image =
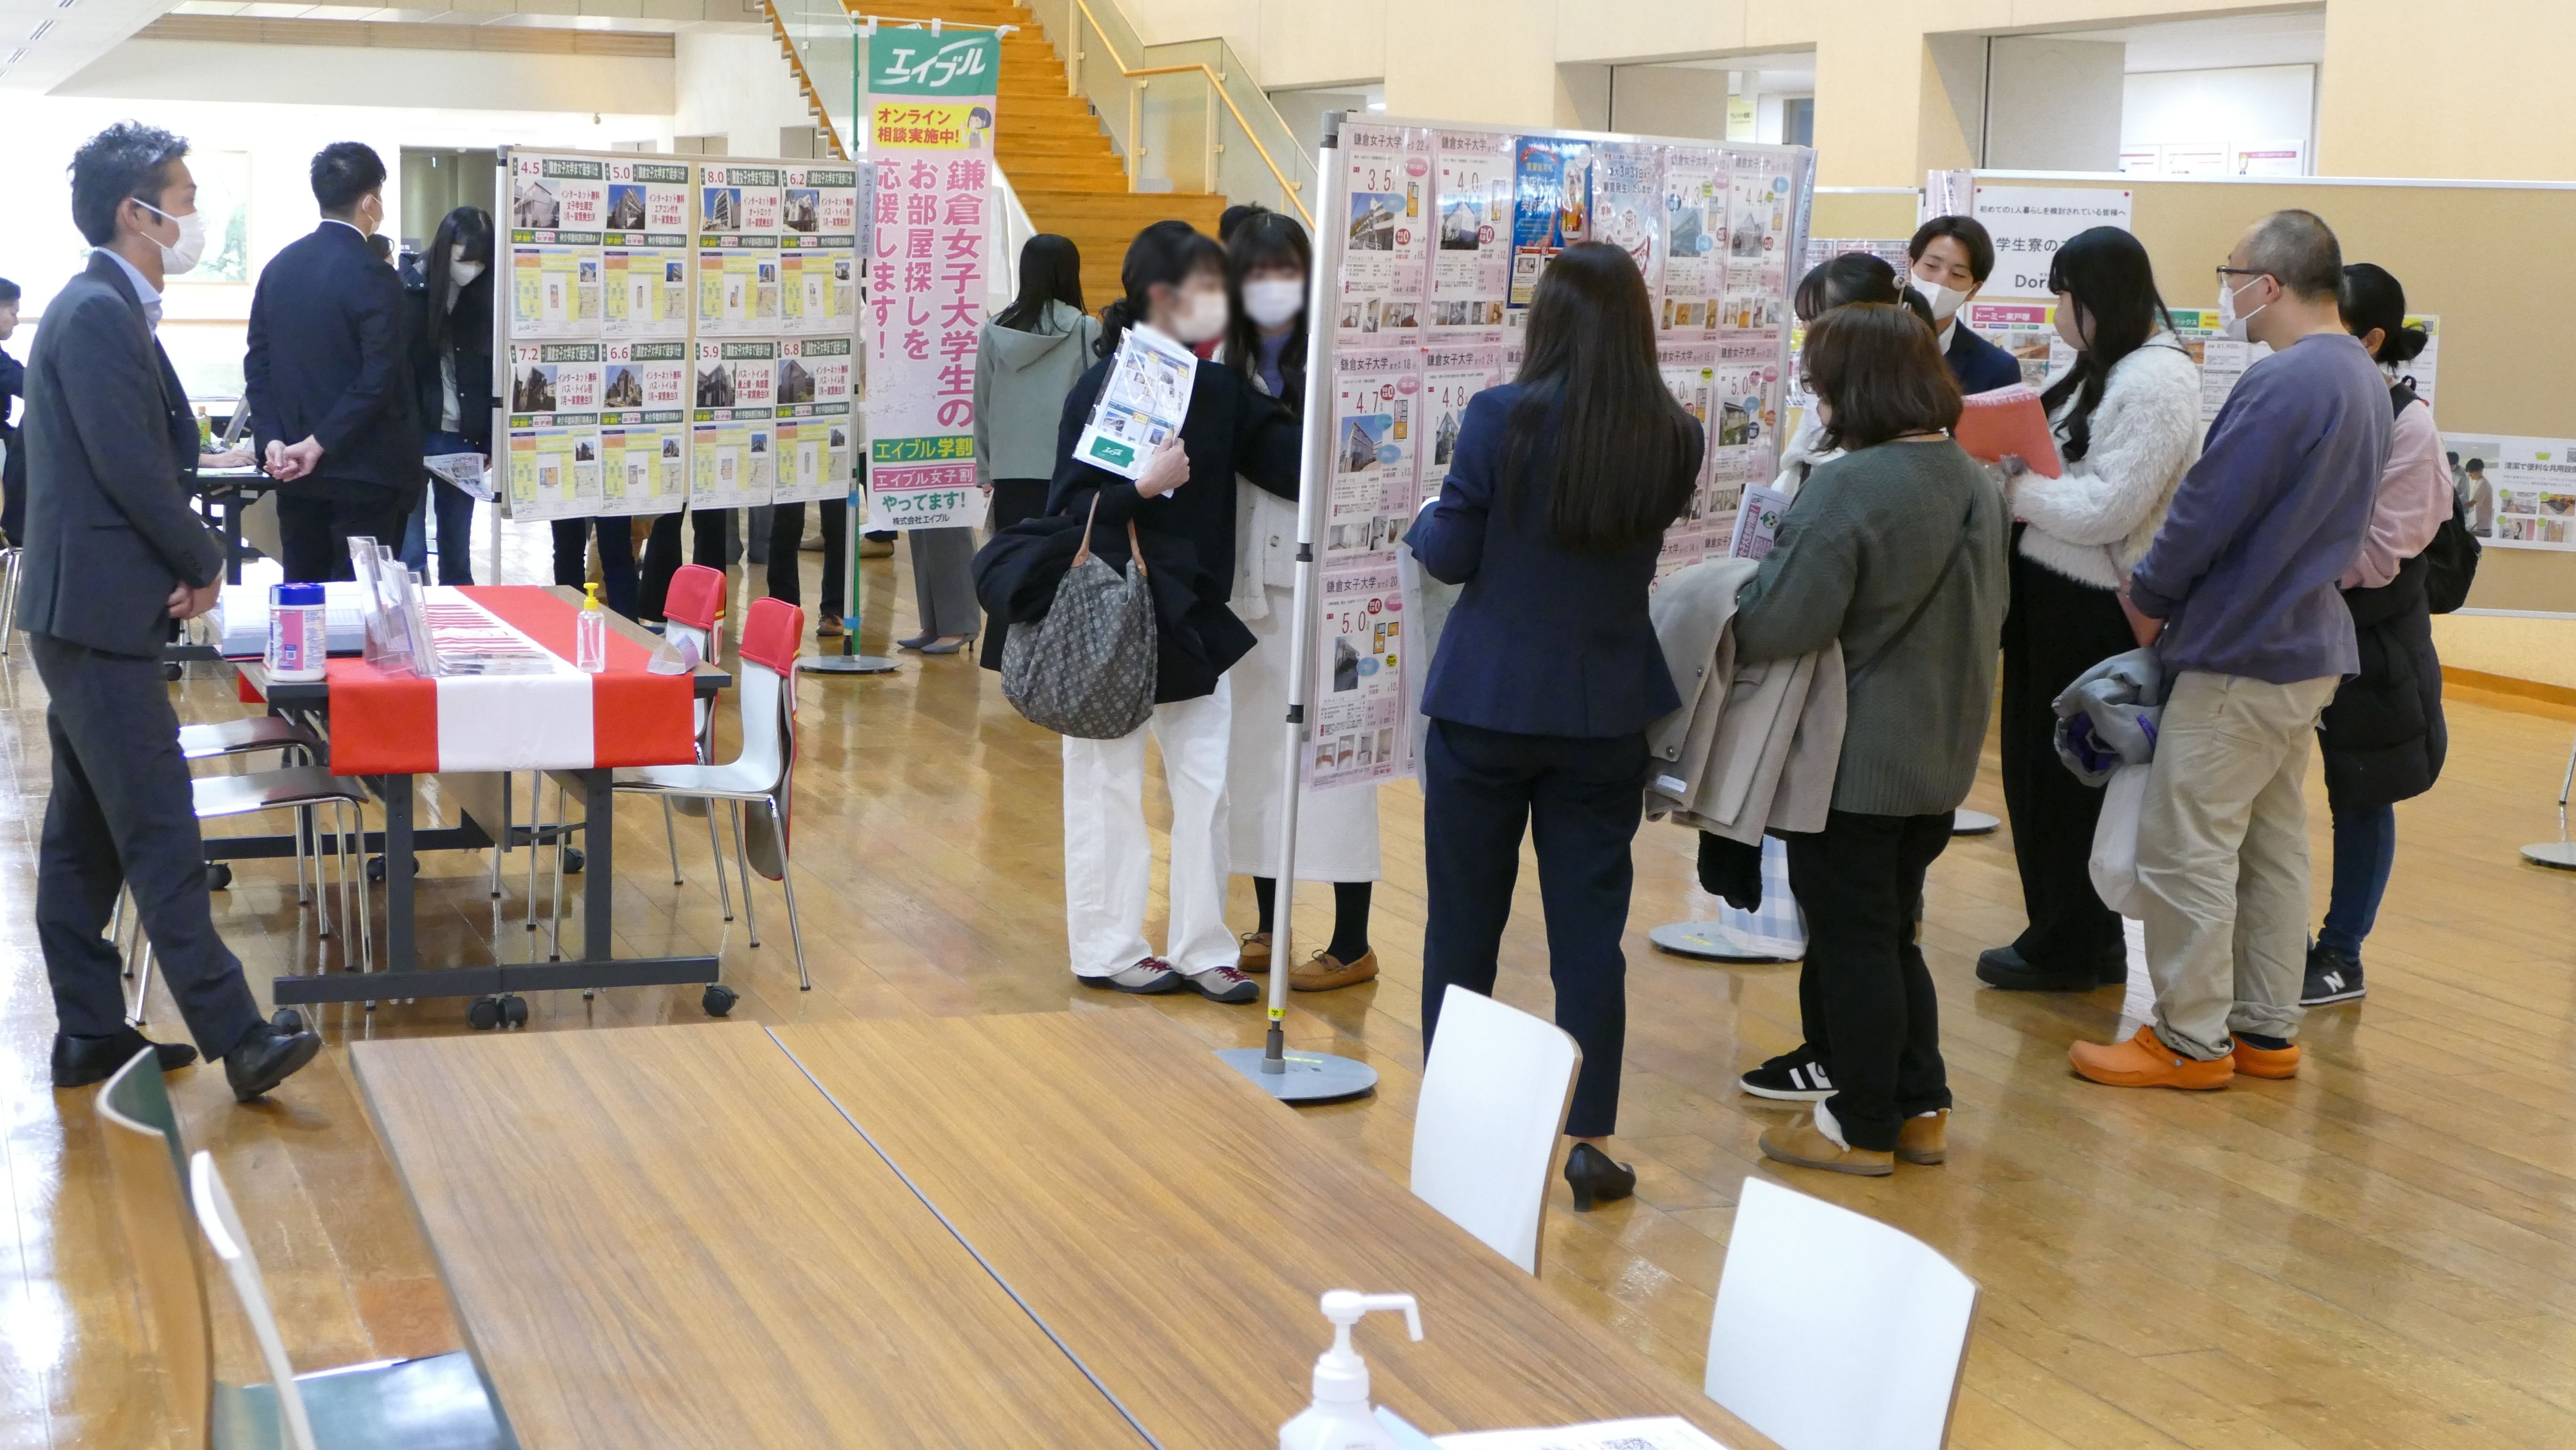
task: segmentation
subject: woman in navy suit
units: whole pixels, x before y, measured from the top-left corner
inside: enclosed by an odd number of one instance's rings
[[[1558,1021],[1584,1052],[1565,1131],[1577,1140],[1564,1169],[1578,1210],[1631,1193],[1635,1175],[1603,1151],[1615,1122],[1625,1025],[1623,935],[1632,881],[1630,854],[1648,768],[1646,725],[1679,706],[1647,610],[1662,534],[1687,506],[1706,442],[1700,424],[1671,398],[1657,371],[1653,315],[1642,276],[1623,248],[1588,243],[1563,250],[1544,274],[1529,311],[1525,361],[1516,380],[1470,400],[1448,476],[1406,538],[1427,573],[1465,589],[1443,629],[1421,706],[1431,720],[1423,761],[1428,908],[1422,997],[1427,1051],[1447,985],[1491,994],[1525,828],[1535,838]]]

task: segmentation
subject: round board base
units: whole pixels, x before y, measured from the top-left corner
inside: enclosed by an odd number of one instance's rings
[[[2001,820],[1994,815],[1971,810],[1961,809],[1954,812],[1953,836],[1981,836],[1991,834],[1998,830]]]
[[[2559,841],[2528,845],[2522,848],[2522,858],[2535,864],[2565,870],[2576,871],[2576,843]]]
[[[800,672],[839,675],[874,675],[895,673],[899,669],[895,661],[882,657],[863,655],[835,655],[803,657],[797,661]]]
[[[1648,936],[1653,946],[1666,953],[1696,960],[1769,963],[1796,960],[1769,947],[1760,945],[1721,922],[1713,920],[1667,924],[1653,929]]]
[[[1280,1101],[1292,1103],[1321,1103],[1357,1097],[1372,1092],[1380,1078],[1376,1068],[1344,1057],[1291,1050],[1285,1053],[1285,1073],[1263,1073],[1264,1048],[1219,1049],[1214,1055],[1258,1087]]]

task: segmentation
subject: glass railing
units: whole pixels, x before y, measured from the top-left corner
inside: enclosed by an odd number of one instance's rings
[[[794,63],[822,110],[842,156],[854,155],[859,148],[859,119],[856,95],[857,70],[856,29],[841,0],[767,0],[773,21],[792,49]]]

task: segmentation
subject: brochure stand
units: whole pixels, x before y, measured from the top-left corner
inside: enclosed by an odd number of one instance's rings
[[[2576,748],[2572,748],[2557,804],[2560,835],[2558,841],[2532,844],[2522,848],[2522,857],[2535,864],[2566,870],[2576,870],[2576,843],[2569,840],[2567,811],[2571,786],[2576,786]]]
[[[1310,325],[1310,359],[1306,373],[1305,438],[1300,475],[1299,520],[1287,711],[1283,733],[1283,793],[1265,1047],[1218,1050],[1216,1056],[1275,1098],[1290,1103],[1317,1103],[1356,1097],[1374,1090],[1380,1074],[1364,1062],[1329,1054],[1286,1051],[1284,1021],[1292,956],[1298,814],[1304,789],[1301,762],[1307,746],[1306,713],[1313,687],[1315,638],[1313,611],[1320,569],[1321,519],[1332,492],[1332,403],[1331,328]],[[1326,186],[1317,221],[1317,258],[1311,269],[1307,318],[1328,319],[1332,314],[1337,269],[1325,260],[1338,255],[1348,224],[1348,188]],[[1340,113],[1327,113],[1316,176],[1338,177]]]
[[[863,585],[860,573],[858,549],[865,503],[863,491],[854,489],[845,504],[844,568],[846,597],[844,601],[842,646],[839,654],[809,656],[798,659],[799,672],[841,676],[879,675],[897,673],[898,665],[891,659],[859,653],[858,640],[863,619]]]

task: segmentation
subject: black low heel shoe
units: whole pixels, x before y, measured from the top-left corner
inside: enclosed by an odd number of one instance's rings
[[[1568,1154],[1563,1173],[1572,1190],[1575,1211],[1589,1212],[1597,1201],[1613,1201],[1629,1197],[1635,1191],[1635,1173],[1629,1165],[1617,1163],[1606,1154],[1586,1143],[1577,1142]]]

